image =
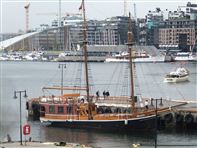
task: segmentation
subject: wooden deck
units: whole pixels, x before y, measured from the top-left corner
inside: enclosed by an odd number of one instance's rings
[[[115,97],[111,96],[109,97],[101,97],[96,99],[96,103],[101,106],[104,105],[121,106],[121,105],[125,107],[131,107],[131,100],[127,97]],[[158,109],[165,108],[172,108],[180,106],[183,106],[189,103],[185,101],[180,101],[172,100],[162,99],[162,103],[159,99],[157,102],[157,107]],[[144,105],[146,100],[148,100],[149,105],[148,105],[150,109],[154,109],[156,105],[156,101],[154,99],[151,104],[151,99],[149,98],[141,98],[141,100],[137,100],[137,102],[135,104],[136,108],[140,108],[142,107],[141,105],[145,106]]]

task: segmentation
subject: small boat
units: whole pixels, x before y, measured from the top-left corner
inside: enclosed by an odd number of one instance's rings
[[[165,76],[164,81],[165,82],[173,83],[180,82],[188,81],[189,79],[189,71],[186,69],[182,67],[180,67],[175,70],[176,71],[171,72]]]
[[[7,61],[8,59],[8,57],[6,56],[0,56],[0,61]]]

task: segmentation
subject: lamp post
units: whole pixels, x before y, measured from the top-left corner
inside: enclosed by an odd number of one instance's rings
[[[26,90],[22,91],[14,91],[14,99],[17,99],[17,94],[19,94],[20,104],[20,145],[22,145],[22,119],[21,116],[22,118],[21,111],[22,113],[21,108],[21,96],[23,92],[24,94],[24,98],[27,98]]]
[[[66,68],[66,64],[59,64],[58,68],[61,68],[61,97],[63,94],[63,69]]]
[[[153,103],[154,100],[155,102],[155,113],[156,117],[155,122],[155,148],[157,148],[157,130],[158,126],[157,121],[158,118],[157,117],[158,114],[157,113],[158,106],[157,105],[159,99],[160,101],[159,105],[162,106],[163,106],[162,98],[158,99],[155,99],[151,98],[151,106],[154,106]]]

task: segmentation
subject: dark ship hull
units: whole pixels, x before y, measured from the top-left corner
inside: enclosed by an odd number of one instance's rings
[[[57,120],[49,121],[45,120],[47,121],[42,120],[43,125],[44,124],[46,123],[50,126],[61,127],[69,128],[82,129],[90,129],[106,131],[118,131],[122,132],[139,131],[154,131],[156,127],[155,121],[156,119],[155,115],[150,116],[144,117],[130,119],[124,120],[126,119],[114,120],[69,120],[63,121]]]

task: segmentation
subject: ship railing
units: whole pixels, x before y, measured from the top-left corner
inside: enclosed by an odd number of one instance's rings
[[[109,103],[114,104],[130,104],[130,101],[128,97],[106,97],[102,98],[104,97],[99,97],[96,102],[97,103],[107,103],[111,104]]]
[[[77,102],[77,98],[75,97],[68,97],[54,96],[44,96],[39,98],[40,103],[47,103],[62,104],[66,104],[70,102],[75,103],[73,102]]]

